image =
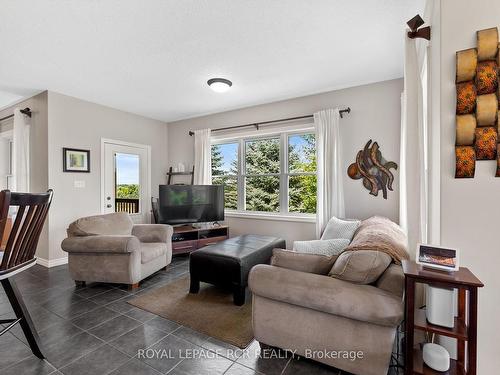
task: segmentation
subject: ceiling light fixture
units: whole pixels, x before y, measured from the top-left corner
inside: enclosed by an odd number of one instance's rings
[[[220,93],[222,93],[228,91],[232,85],[232,81],[222,78],[212,78],[207,81],[207,83],[213,91]]]

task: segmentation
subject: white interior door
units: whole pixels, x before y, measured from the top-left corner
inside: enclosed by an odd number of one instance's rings
[[[8,120],[0,123],[0,190],[8,189],[12,189],[12,183],[13,179],[12,170],[13,134],[13,129],[12,131],[13,123],[12,118]]]
[[[103,174],[103,182],[102,213],[125,212],[129,213],[133,221],[137,223],[144,223],[149,222],[151,193],[150,184],[150,156],[149,146],[135,145],[120,143],[113,143],[113,141],[103,141],[103,156],[102,160]]]

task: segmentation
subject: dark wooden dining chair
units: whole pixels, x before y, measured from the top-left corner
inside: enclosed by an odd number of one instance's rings
[[[41,359],[45,358],[42,352],[38,335],[19,291],[12,277],[17,274],[35,265],[36,261],[35,253],[40,235],[49,210],[53,194],[52,190],[42,194],[16,193],[5,190],[0,192],[0,239],[3,235],[10,207],[16,207],[17,211],[5,248],[0,250],[0,281],[5,291],[16,317],[12,319],[0,320],[0,324],[8,324],[0,333],[0,337],[18,323],[20,324],[30,347],[34,354]]]

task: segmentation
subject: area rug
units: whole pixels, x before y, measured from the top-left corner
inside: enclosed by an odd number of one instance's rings
[[[247,298],[247,302],[242,306],[235,306],[233,302],[232,293],[201,282],[199,294],[189,294],[189,275],[138,297],[128,301],[132,305],[178,323],[199,332],[241,348],[246,348],[253,339],[251,298]]]

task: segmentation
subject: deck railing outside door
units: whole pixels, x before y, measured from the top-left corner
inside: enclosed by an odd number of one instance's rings
[[[126,212],[130,214],[137,213],[139,213],[139,199],[120,198],[116,198],[115,201],[115,211],[118,212]]]

